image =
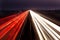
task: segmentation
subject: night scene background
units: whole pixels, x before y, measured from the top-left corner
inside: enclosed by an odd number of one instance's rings
[[[32,9],[33,10],[37,10],[35,11],[39,10],[38,11],[48,12],[45,14],[48,14],[56,16],[56,17],[60,16],[59,9],[60,11],[60,0],[0,0],[0,10],[1,14],[0,12],[0,18],[8,15],[12,14],[13,11],[13,13],[26,10]],[[51,12],[51,10],[52,10],[52,11]],[[7,11],[7,12],[6,13],[6,11]],[[57,15],[58,15],[59,16],[57,16]],[[60,19],[60,18],[59,17],[59,19]]]
[[[18,14],[19,12],[24,12],[25,10],[33,10],[39,13],[42,13],[43,15],[46,15],[47,17],[49,17],[53,19],[56,20],[58,25],[60,25],[59,23],[60,23],[60,0],[0,0],[0,19],[3,18],[13,14]],[[24,35],[23,37],[21,37],[21,40],[27,39],[26,40],[31,40],[35,38],[32,36],[34,33],[32,33],[33,31],[32,32],[29,32],[30,31],[28,26],[30,26],[30,20],[29,20],[30,19],[29,17],[27,19],[28,22],[26,22],[26,24],[25,24],[25,29],[23,30],[24,32],[23,33]],[[19,40],[20,39],[20,36],[19,37],[20,33],[18,34],[18,36],[17,36],[16,40]],[[26,31],[27,29],[28,31]],[[28,37],[28,36],[30,36]],[[29,15],[30,16],[30,15]],[[33,29],[32,29],[33,30]],[[24,34],[25,33],[25,34]],[[31,34],[30,33],[31,33]],[[32,34],[32,35],[31,35]],[[26,37],[25,36],[26,36]],[[24,37],[25,37],[25,38]]]

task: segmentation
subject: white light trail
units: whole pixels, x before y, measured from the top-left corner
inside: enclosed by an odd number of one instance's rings
[[[32,19],[35,19],[33,20],[33,23],[34,21],[36,22],[34,23],[36,27],[38,27],[40,30],[45,40],[48,40],[47,36],[44,34],[43,29],[41,27],[44,27],[46,31],[53,37],[53,39],[58,40],[60,39],[60,35],[53,30],[55,29],[60,32],[60,26],[57,25],[42,17],[41,15],[39,15],[34,12],[30,10],[30,13],[32,17]],[[53,27],[54,29],[50,28]],[[36,24],[37,24],[38,26],[36,26]],[[37,23],[35,24],[35,23]],[[40,25],[40,24],[42,24]],[[43,25],[41,26],[41,25]],[[49,26],[49,25],[51,25]],[[39,35],[39,34],[38,34]],[[41,36],[41,35],[40,36]]]
[[[34,15],[30,15],[32,16],[32,19],[33,21],[37,32],[40,40],[43,40],[43,38],[37,26],[37,24],[33,16]]]

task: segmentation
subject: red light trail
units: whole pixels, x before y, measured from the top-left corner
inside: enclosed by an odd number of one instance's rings
[[[17,14],[14,14],[7,17],[3,18],[0,19],[0,25],[2,25],[4,23],[17,16]]]
[[[3,23],[5,24],[0,25],[0,40],[4,39],[5,40],[15,40],[16,37],[18,33],[22,27],[23,24],[28,14],[28,11],[26,11],[22,13],[15,17],[11,19],[7,22]],[[7,19],[12,17],[6,17]],[[3,20],[6,18],[2,19]],[[5,39],[5,37],[6,37],[6,38]]]

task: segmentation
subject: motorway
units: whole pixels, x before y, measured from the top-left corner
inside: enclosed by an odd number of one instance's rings
[[[47,16],[41,14],[43,13],[38,13],[34,11],[30,10],[27,10],[27,11],[17,14],[15,14],[5,17],[1,19],[0,20],[0,40],[60,40],[60,26],[56,24],[52,21],[48,20],[50,18],[47,18]]]

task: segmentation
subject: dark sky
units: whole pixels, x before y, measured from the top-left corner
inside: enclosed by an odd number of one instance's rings
[[[60,0],[0,0],[0,9],[7,10],[14,10],[27,9],[38,9],[42,10],[51,9],[60,9]]]

